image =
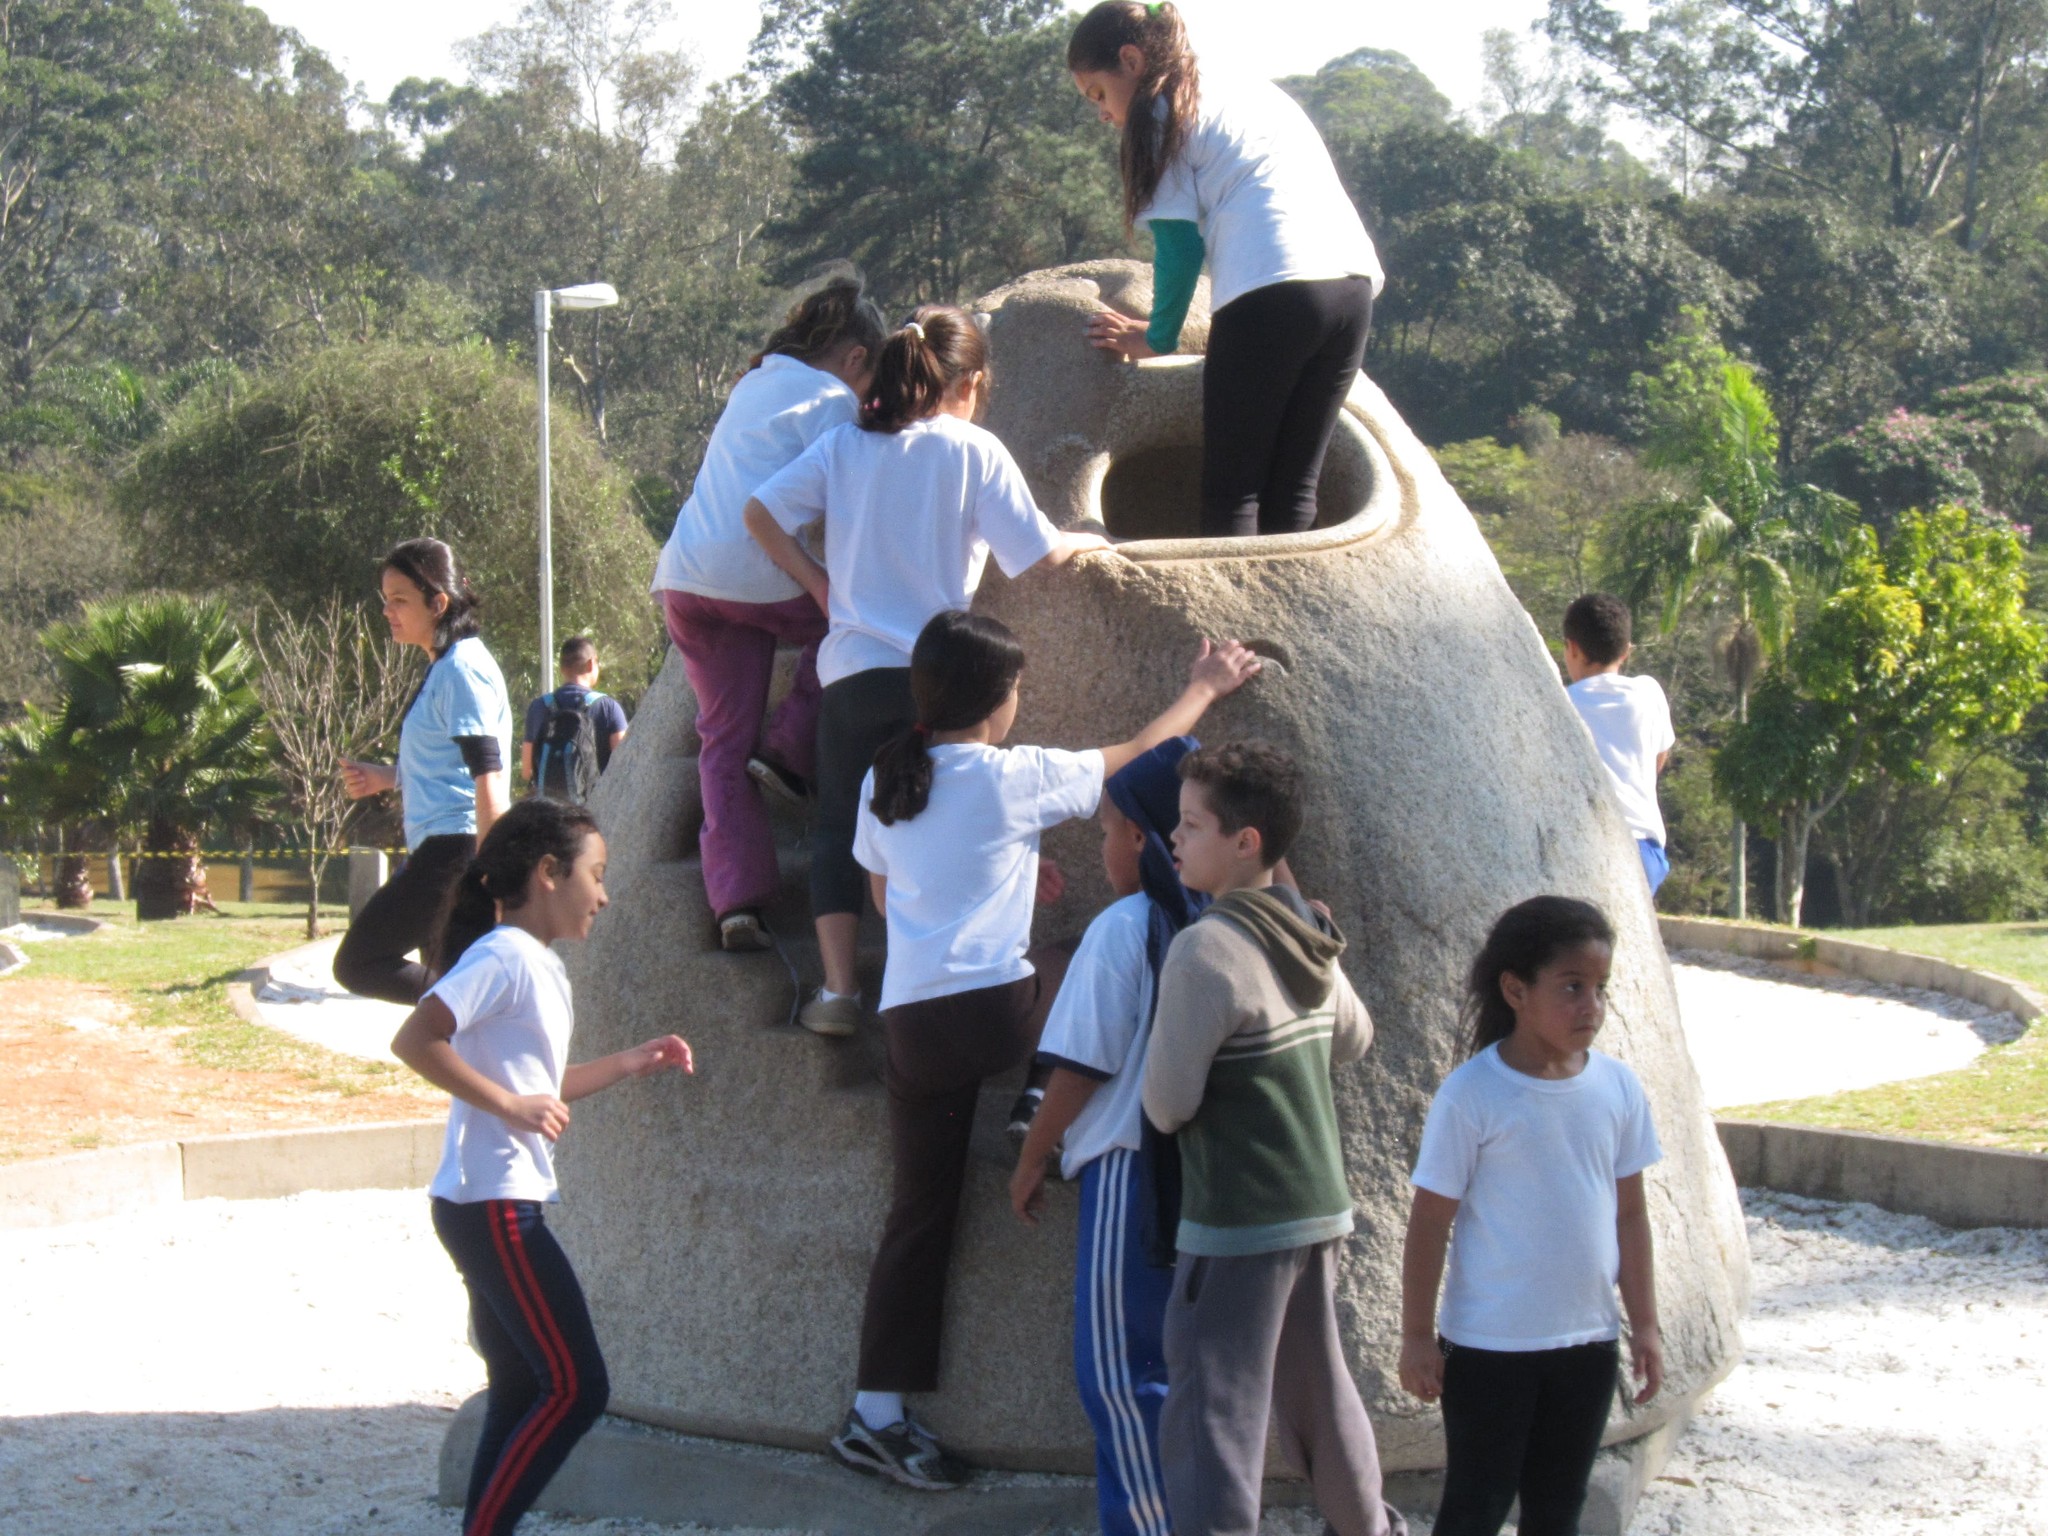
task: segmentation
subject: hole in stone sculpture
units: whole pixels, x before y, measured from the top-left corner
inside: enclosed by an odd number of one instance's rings
[[[1200,537],[1200,446],[1195,442],[1151,446],[1114,457],[1099,491],[1100,518],[1113,538],[1124,540]],[[1318,528],[1333,526],[1357,515],[1371,498],[1373,474],[1361,427],[1347,414],[1336,423],[1318,486]]]
[[[1261,638],[1247,638],[1242,643],[1262,659],[1261,677],[1274,678],[1285,677],[1293,669],[1293,658],[1290,650],[1279,642]]]

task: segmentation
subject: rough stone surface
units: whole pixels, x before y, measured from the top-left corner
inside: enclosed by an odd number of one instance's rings
[[[0,857],[0,930],[12,927],[21,921],[20,895],[21,877],[19,868],[11,858]]]
[[[1380,1029],[1374,1051],[1340,1078],[1337,1094],[1360,1229],[1346,1246],[1338,1298],[1351,1359],[1393,1470],[1441,1464],[1439,1420],[1397,1387],[1398,1270],[1411,1164],[1430,1094],[1459,1057],[1458,981],[1495,915],[1524,896],[1562,890],[1600,901],[1620,931],[1606,1048],[1633,1064],[1649,1091],[1666,1157],[1649,1178],[1670,1378],[1663,1405],[1615,1420],[1616,1440],[1651,1433],[1733,1365],[1748,1283],[1741,1211],[1679,1031],[1672,985],[1632,842],[1535,629],[1507,588],[1471,517],[1376,387],[1358,381],[1323,483],[1323,527],[1283,539],[1193,541],[1194,506],[1137,491],[1107,517],[1168,536],[1008,583],[992,573],[979,604],[1019,630],[1031,657],[1015,739],[1080,747],[1122,738],[1176,693],[1200,635],[1243,637],[1281,665],[1213,712],[1204,736],[1264,735],[1301,756],[1313,787],[1307,834],[1292,863],[1352,939],[1346,962]],[[581,1269],[613,1370],[615,1412],[690,1432],[815,1450],[836,1427],[852,1389],[861,1294],[887,1194],[886,1134],[876,1034],[833,1045],[789,1028],[792,981],[776,955],[718,955],[697,867],[693,700],[672,657],[597,797],[611,846],[612,908],[572,962],[584,1056],[677,1028],[697,1047],[699,1075],[685,1084],[640,1085],[581,1104],[563,1148],[561,1230]],[[1003,1198],[1010,1157],[994,1124],[1013,1085],[986,1091],[946,1318],[945,1386],[921,1410],[939,1433],[989,1465],[1083,1471],[1092,1444],[1071,1383],[1069,1318],[1075,1191],[1058,1186],[1038,1230],[1017,1224]],[[1082,341],[1082,319],[1100,298],[1142,300],[1142,268],[1104,263],[1037,274],[988,297],[997,381],[988,423],[1014,451],[1042,505],[1063,525],[1103,517],[1102,487],[1120,460],[1190,447],[1198,438],[1199,360],[1120,366]],[[1046,840],[1071,880],[1066,900],[1039,913],[1040,938],[1076,934],[1107,896],[1092,828],[1071,825]],[[808,933],[795,826],[771,922],[785,936]],[[809,946],[791,942],[793,965],[814,977]]]

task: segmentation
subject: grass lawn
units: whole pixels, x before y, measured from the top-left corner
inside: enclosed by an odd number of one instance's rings
[[[1721,1112],[1729,1118],[1762,1119],[1926,1138],[2033,1152],[2048,1152],[2048,1023],[2037,1022],[2021,1040],[1989,1050],[1969,1066],[1950,1073],[1814,1099],[1748,1106]],[[1930,955],[2012,978],[2048,995],[2048,922],[1830,930],[1828,934]]]
[[[88,994],[109,999],[121,1022],[114,1035],[136,1040],[169,1069],[169,1077],[151,1077],[152,1109],[133,1117],[112,1114],[77,1128],[68,1145],[86,1148],[161,1135],[164,1115],[211,1122],[226,1114],[236,1130],[250,1113],[307,1123],[432,1116],[446,1100],[398,1066],[334,1053],[238,1016],[227,1001],[228,982],[261,958],[305,943],[302,905],[224,903],[221,913],[139,925],[131,905],[102,900],[90,910],[111,925],[93,936],[32,943],[30,966],[0,981],[0,1021],[46,1035]],[[93,1054],[45,1067],[106,1076],[127,1068],[127,1061]],[[0,1157],[47,1154],[48,1133],[20,1139],[0,1133]],[[3,1095],[25,1110],[47,1078],[28,1074],[10,1080]],[[323,928],[330,934],[346,924],[346,910],[323,909]],[[112,1035],[81,1037],[80,1050],[95,1050]],[[46,902],[24,903],[24,914],[51,910]]]

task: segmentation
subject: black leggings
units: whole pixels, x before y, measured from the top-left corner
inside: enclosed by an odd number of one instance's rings
[[[1369,279],[1353,278],[1276,283],[1239,296],[1213,315],[1204,369],[1202,489],[1202,532],[1207,537],[1298,532],[1314,526],[1317,515],[1317,482],[1336,419],[1362,361],[1374,303]]]
[[[1500,1352],[1447,1344],[1441,1405],[1448,1449],[1444,1496],[1433,1527],[1435,1536],[1497,1536],[1516,1497],[1521,1497],[1520,1536],[1576,1536],[1591,1471],[1617,1387],[1618,1345],[1610,1342],[1530,1352]]]
[[[434,1229],[465,1281],[476,1342],[487,1368],[487,1406],[465,1502],[462,1536],[500,1536],[513,1530],[582,1437],[604,1413],[610,1384],[581,1289],[566,1255],[545,1226],[538,1202],[496,1200],[461,1204],[438,1198],[431,1201]]]
[[[447,834],[426,838],[409,854],[402,868],[383,885],[354,917],[334,956],[333,978],[350,993],[410,1007],[416,1005],[431,983],[427,964],[407,961],[405,956],[417,948],[426,961],[447,899],[474,856],[478,840],[472,835]]]
[[[877,750],[887,741],[916,722],[908,667],[868,669],[840,679],[823,688],[817,732],[810,883],[813,917],[863,912],[868,888],[867,875],[852,855],[861,785]]]

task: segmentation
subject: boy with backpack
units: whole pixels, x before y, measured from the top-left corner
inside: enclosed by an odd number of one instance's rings
[[[577,803],[586,802],[598,778],[629,730],[626,714],[617,701],[596,690],[600,667],[593,641],[579,636],[566,641],[559,651],[560,687],[533,700],[527,708],[521,751],[522,768],[531,793]]]

